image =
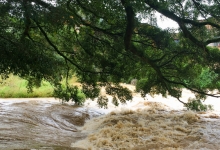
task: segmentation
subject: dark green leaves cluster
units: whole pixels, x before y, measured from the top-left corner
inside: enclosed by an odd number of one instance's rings
[[[182,88],[186,88],[196,93],[198,97],[213,96],[220,96],[218,95],[209,94],[209,90],[219,89],[220,57],[220,52],[218,49],[208,48],[207,45],[211,43],[220,41],[220,18],[218,9],[219,5],[218,1],[213,1],[209,4],[202,1],[178,0],[175,2],[171,0],[163,1],[147,0],[149,1],[141,0],[137,1],[123,0],[110,1],[108,0],[57,0],[55,4],[41,0],[12,0],[0,2],[0,73],[3,78],[12,73],[29,80],[29,89],[35,85],[40,85],[41,80],[46,80],[51,82],[55,88],[55,96],[67,101],[72,100],[79,104],[84,101],[77,94],[79,89],[70,86],[62,87],[59,82],[64,78],[68,78],[74,74],[82,84],[82,92],[88,97],[93,99],[98,97],[98,104],[106,107],[107,101],[105,96],[100,95],[100,89],[105,88],[106,93],[113,96],[113,104],[118,105],[132,99],[131,92],[119,84],[132,79],[138,79],[137,87],[137,91],[141,92],[144,97],[146,93],[156,94],[161,93],[164,97],[168,94],[179,99],[181,95]],[[168,17],[179,25],[179,30],[162,29],[157,26],[157,13],[164,17]],[[140,20],[145,19],[145,24]],[[204,20],[199,20],[202,16]]]
[[[65,86],[59,85],[61,86],[56,86],[56,88],[54,90],[54,95],[57,99],[58,98],[62,100],[62,102],[66,102],[71,101],[75,102],[76,105],[82,105],[85,101],[86,96],[85,98],[85,96],[80,89],[76,86]]]
[[[187,103],[185,104],[185,108],[186,106],[187,110],[198,111],[204,111],[213,110],[213,106],[211,105],[209,105],[203,104],[201,100],[199,99],[192,99]]]

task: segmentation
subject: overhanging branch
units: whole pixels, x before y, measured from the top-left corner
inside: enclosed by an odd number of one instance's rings
[[[208,40],[205,42],[206,44],[207,45],[211,43],[220,42],[220,37],[218,38],[216,38]]]
[[[194,43],[205,50],[208,54],[208,50],[206,48],[206,44],[209,42],[203,42],[196,39],[190,32],[187,28],[185,24],[191,24],[195,26],[199,27],[207,25],[210,25],[219,29],[220,29],[220,25],[210,22],[205,21],[203,22],[195,21],[188,19],[181,18],[176,15],[175,14],[175,13],[163,8],[159,6],[158,2],[154,1],[147,1],[147,0],[144,2],[150,6],[150,7],[167,17],[178,23],[184,34],[184,36],[188,38]]]
[[[182,85],[184,87],[189,90],[200,94],[209,96],[219,98],[220,96],[220,95],[216,96],[215,95],[217,94],[209,94],[203,91],[200,91],[189,87],[185,84],[181,82],[171,81],[164,77],[163,78],[166,82],[178,85]]]
[[[41,32],[44,36],[46,40],[49,44],[49,45],[53,47],[53,48],[57,53],[58,54],[62,57],[67,61],[71,63],[73,65],[79,70],[82,72],[84,72],[94,74],[104,74],[102,73],[107,74],[111,74],[108,72],[96,72],[88,70],[86,70],[82,68],[77,64],[70,59],[61,52],[59,50],[53,43],[49,38],[47,34],[36,20],[34,20],[34,21],[38,27]]]
[[[80,15],[76,13],[74,9],[71,8],[70,4],[72,0],[68,0],[66,4],[68,10],[75,16],[80,20],[82,26],[83,25],[87,26],[97,31],[99,31],[107,35],[114,36],[122,36],[122,33],[113,33],[109,31],[113,29],[105,29],[95,26],[88,22],[83,19]]]

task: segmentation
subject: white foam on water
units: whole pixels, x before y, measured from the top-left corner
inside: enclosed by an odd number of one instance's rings
[[[218,118],[218,114],[220,107],[214,105],[215,111],[200,114],[190,111],[184,111],[186,110],[180,102],[174,98],[171,97],[163,98],[160,94],[153,97],[147,94],[144,100],[139,94],[136,94],[131,102],[130,100],[126,105],[119,104],[119,107],[115,107],[111,102],[111,98],[109,97],[108,109],[103,109],[98,107],[96,101],[87,101],[84,107],[102,113],[103,115],[87,121],[84,126],[78,129],[87,134],[87,138],[71,144],[71,147],[77,147],[94,150],[99,149],[109,149],[107,150],[116,149],[165,149],[215,149],[220,143],[220,139],[214,137],[220,135],[220,131],[218,125],[220,125],[220,121],[214,122],[210,122],[210,118]],[[180,99],[186,103],[189,97],[193,98],[195,96],[190,92],[183,89],[183,97]],[[216,98],[208,98],[205,104],[220,104]],[[211,130],[215,126],[217,130]]]

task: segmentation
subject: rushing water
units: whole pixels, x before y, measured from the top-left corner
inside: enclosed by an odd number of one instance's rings
[[[15,149],[68,149],[72,142],[85,138],[85,135],[79,132],[78,132],[77,128],[83,125],[86,119],[99,115],[100,113],[78,107],[72,105],[62,104],[57,100],[51,99],[39,99],[35,100],[27,99],[0,99],[0,149],[4,150]]]
[[[136,96],[133,101],[128,103],[128,105],[122,105],[116,108],[111,104],[109,102],[109,110],[100,109],[96,106],[96,102],[91,101],[87,101],[84,107],[77,107],[70,103],[68,104],[64,104],[52,98],[38,99],[0,99],[0,150],[12,150],[16,149],[35,150],[80,150],[80,148],[75,147],[74,143],[78,141],[83,140],[88,137],[88,133],[82,131],[85,121],[103,114],[106,114],[113,110],[119,110],[124,107],[131,109],[144,108],[146,100],[141,99],[140,97]],[[199,130],[199,140],[195,139],[194,143],[197,148],[201,146],[205,149],[220,149],[220,121],[219,117],[220,111],[220,98],[217,99],[211,99],[207,101],[214,105],[214,107],[217,111],[204,114],[198,114],[201,118],[197,125],[201,126],[201,130]],[[182,104],[173,99],[163,99],[159,96],[153,98],[148,96],[146,101],[163,102],[173,110],[178,111],[183,108]],[[182,140],[190,143],[192,139],[188,138]],[[86,124],[92,127],[94,123],[90,121]],[[83,147],[82,144],[77,147]],[[184,93],[187,95],[190,93]],[[186,145],[190,145],[187,142]]]

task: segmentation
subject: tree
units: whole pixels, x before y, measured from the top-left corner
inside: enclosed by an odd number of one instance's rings
[[[136,1],[124,0],[109,1],[105,0],[57,0],[53,5],[50,1],[46,2],[42,0],[9,0],[1,2],[0,7],[1,12],[0,17],[0,44],[1,48],[0,61],[1,74],[4,76],[11,73],[30,79],[29,81],[38,80],[48,80],[54,84],[56,90],[59,91],[59,81],[60,77],[67,76],[71,73],[76,75],[83,86],[83,91],[87,97],[94,98],[99,96],[100,88],[105,87],[107,93],[113,96],[113,102],[116,106],[119,101],[124,102],[132,98],[130,91],[122,87],[119,83],[127,81],[132,78],[138,78],[137,89],[144,95],[148,93],[161,93],[164,97],[168,94],[180,100],[182,88],[186,88],[195,93],[197,97],[203,98],[207,96],[219,97],[219,94],[210,94],[209,91],[220,88],[220,61],[220,52],[218,49],[208,48],[207,44],[219,41],[220,21],[219,10],[220,2],[217,0],[201,1],[195,0],[179,0],[175,1],[169,0],[140,0]],[[157,22],[156,17],[158,13],[162,16],[170,18],[179,25],[178,34],[173,30],[167,29],[163,30],[157,26]],[[105,105],[106,101],[105,97],[99,97],[99,105]],[[177,44],[174,40],[174,37],[178,37],[179,41]],[[208,25],[211,26],[211,30],[205,27]],[[148,23],[142,22],[143,17]]]

